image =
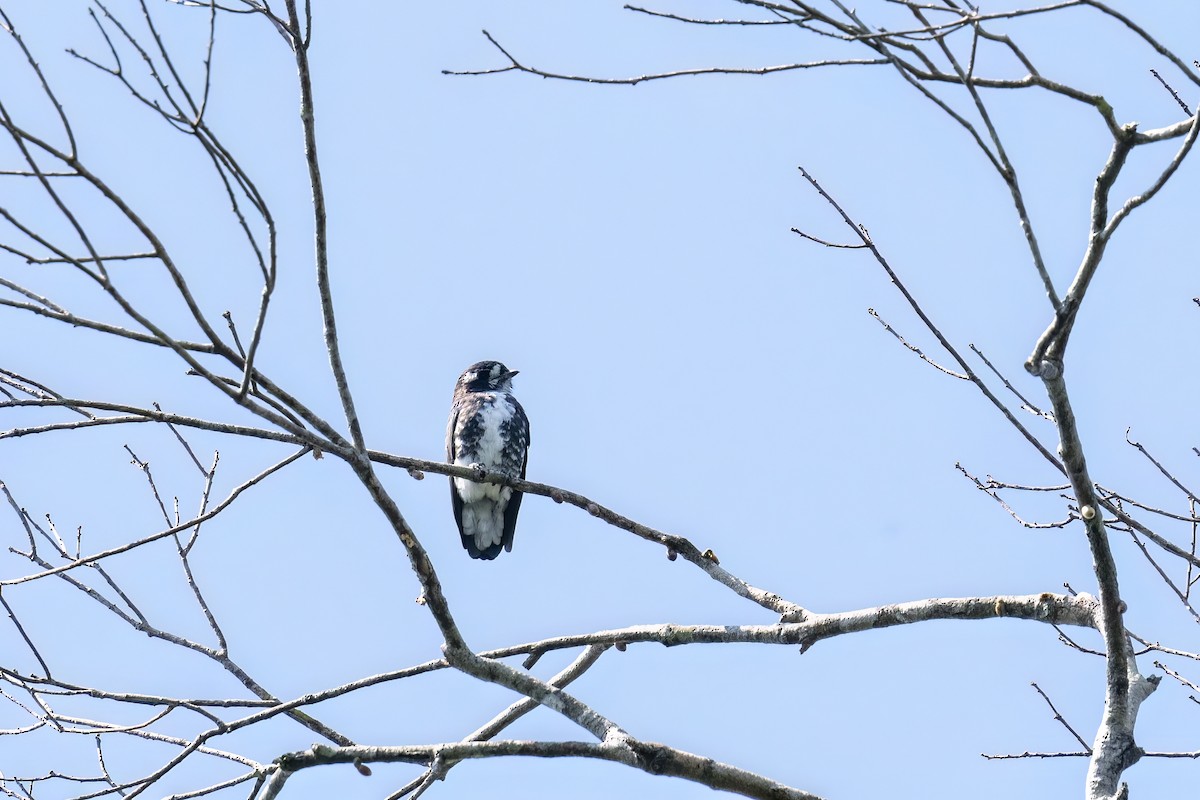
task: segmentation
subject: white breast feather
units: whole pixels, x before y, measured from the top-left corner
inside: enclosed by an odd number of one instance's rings
[[[461,466],[472,466],[477,464],[488,469],[495,469],[502,466],[504,445],[501,436],[501,426],[513,417],[513,408],[499,396],[495,395],[484,402],[478,413],[481,418],[482,433],[475,454],[462,454],[463,446],[457,430],[455,437],[455,464]],[[455,478],[455,484],[464,503],[473,503],[483,499],[506,500],[512,495],[512,488],[488,483],[476,483],[463,478]],[[496,537],[498,543],[503,521],[501,514],[496,514],[498,527]]]

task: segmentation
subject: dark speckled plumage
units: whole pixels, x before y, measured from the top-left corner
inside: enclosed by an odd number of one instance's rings
[[[447,461],[462,466],[479,466],[515,477],[525,478],[529,437],[529,423],[522,407],[512,394],[511,378],[518,373],[495,361],[481,361],[468,368],[456,382],[446,436]],[[511,551],[522,494],[508,487],[451,477],[450,481],[453,511],[463,544],[472,558],[492,560],[503,550]]]

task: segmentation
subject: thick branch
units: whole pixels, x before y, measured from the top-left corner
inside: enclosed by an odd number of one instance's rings
[[[1121,599],[1116,567],[1102,517],[1096,510],[1098,501],[1094,484],[1090,479],[1076,422],[1062,374],[1045,370],[1043,376],[1060,433],[1059,453],[1078,502],[1092,555],[1099,594],[1099,629],[1106,645],[1106,685],[1104,714],[1096,736],[1088,776],[1088,798],[1098,800],[1117,797],[1123,772],[1140,758],[1141,753],[1134,741],[1134,723],[1140,703],[1153,689],[1153,685],[1139,675],[1127,640],[1123,618],[1124,604]]]
[[[324,764],[401,763],[416,763],[430,765],[436,762],[509,756],[558,757],[585,757],[617,762],[640,769],[650,774],[684,778],[709,787],[763,800],[820,800],[816,795],[789,787],[748,771],[661,744],[629,738],[620,743],[544,742],[505,740],[489,742],[460,742],[402,747],[344,747],[315,746],[307,751],[286,754],[277,759],[279,770],[263,796],[263,800],[277,797],[284,781],[295,771]]]

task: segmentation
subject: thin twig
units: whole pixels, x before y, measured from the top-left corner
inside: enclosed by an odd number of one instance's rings
[[[1066,720],[1058,710],[1048,696],[1035,681],[1031,685],[1038,693],[1050,708],[1053,714],[1053,718],[1065,727],[1084,749],[1090,755],[1092,748],[1088,744]]]
[[[868,313],[878,321],[888,333],[892,334],[903,346],[920,357],[924,361],[944,373],[952,377],[963,380],[971,380],[967,375],[956,372],[936,362],[929,357],[919,348],[911,344],[872,308],[868,308]]]

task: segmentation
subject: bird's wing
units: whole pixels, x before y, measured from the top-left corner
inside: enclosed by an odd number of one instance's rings
[[[456,458],[455,447],[455,436],[460,409],[456,402],[452,407],[447,426],[446,441],[446,462],[453,464]],[[463,533],[463,525],[462,518],[463,502],[455,485],[453,476],[449,477],[453,513],[457,527],[465,541],[466,537]]]
[[[504,512],[504,526],[502,543],[506,551],[511,552],[517,518],[523,496],[522,492],[513,490]],[[515,398],[509,398],[515,408],[516,432],[523,443],[521,456],[520,479],[525,480],[528,460],[528,449],[530,438],[530,428],[527,416],[519,403]]]
[[[454,435],[459,412],[459,405],[456,403],[452,405],[447,424],[445,444],[446,446],[446,461],[453,464],[454,458]]]

